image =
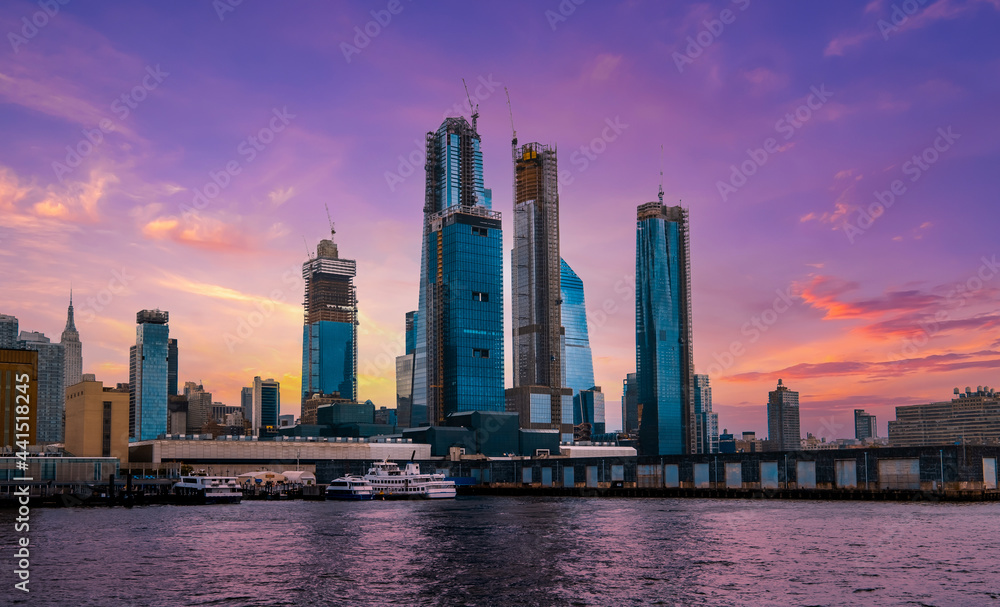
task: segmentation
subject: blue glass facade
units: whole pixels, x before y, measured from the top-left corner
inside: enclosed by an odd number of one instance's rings
[[[352,400],[356,398],[354,391],[355,382],[354,371],[356,367],[354,342],[356,329],[354,324],[330,321],[320,321],[305,325],[303,341],[312,352],[305,351],[303,359],[304,377],[308,377],[308,383],[302,383],[314,393],[330,394],[337,391],[341,398]]]
[[[693,380],[691,351],[690,290],[686,211],[680,207],[666,207],[658,202],[639,206],[637,218],[636,263],[636,371],[640,417],[640,446],[642,455],[659,455],[692,453],[696,451],[693,402]]]
[[[278,418],[280,407],[280,388],[278,382],[263,382],[261,386],[261,427],[265,428],[269,426],[276,428],[278,427]]]
[[[589,389],[583,390],[573,397],[574,408],[574,426],[586,423],[591,425],[591,435],[605,434],[606,428],[604,395],[599,388],[594,387]]]
[[[144,310],[138,314],[136,346],[131,350],[133,358],[130,365],[130,440],[136,441],[156,439],[167,431],[168,353],[169,331],[166,312]]]
[[[564,259],[560,259],[561,273],[562,323],[565,330],[563,359],[564,369],[563,374],[565,387],[572,388],[574,397],[581,391],[595,386],[593,363],[588,330],[583,282]]]
[[[504,411],[503,342],[502,235],[500,214],[489,210],[492,203],[491,192],[483,186],[482,161],[479,136],[464,118],[447,118],[437,132],[427,135],[427,166],[418,309],[414,319],[414,348],[413,387],[410,426],[442,424],[446,414],[462,411]]]

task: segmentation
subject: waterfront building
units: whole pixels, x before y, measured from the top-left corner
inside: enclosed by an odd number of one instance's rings
[[[253,400],[252,435],[257,436],[264,432],[277,430],[278,425],[278,416],[280,408],[280,383],[272,379],[262,380],[260,376],[255,376],[253,386]]]
[[[712,394],[709,376],[702,374],[694,374],[694,402],[697,437],[696,453],[717,453],[719,437],[718,428],[718,414],[712,411]]]
[[[331,224],[331,239],[320,240],[315,257],[303,264],[302,273],[305,283],[303,343],[302,354],[302,403],[313,394],[339,393],[343,398],[354,400],[357,396],[357,338],[358,312],[356,292],[353,280],[356,275],[356,260],[339,258],[338,246],[333,239],[335,232]]]
[[[991,445],[1000,444],[1000,393],[989,387],[979,386],[974,390],[967,386],[962,393],[955,387],[955,398],[949,401],[896,407],[896,420],[888,422],[889,445],[908,447],[955,444],[974,445],[978,444]]]
[[[167,391],[169,325],[169,312],[157,310],[141,310],[137,315],[136,344],[130,348],[130,381],[129,434],[131,440],[150,440],[166,433],[168,396]]]
[[[636,378],[638,389],[638,405],[641,420],[639,430],[640,452],[644,455],[689,454],[697,451],[697,437],[694,404],[693,349],[692,340],[688,211],[680,206],[669,207],[662,204],[663,194],[661,187],[658,202],[645,203],[637,207],[636,258]]]
[[[767,407],[769,449],[773,451],[780,451],[797,450],[801,448],[801,438],[799,412],[799,393],[791,390],[779,379],[775,390],[770,392]]]
[[[124,463],[128,461],[129,449],[129,394],[127,390],[104,386],[102,382],[88,378],[68,387],[66,391],[66,424],[65,447],[66,451],[77,457],[115,457]]]
[[[572,423],[567,423],[572,411],[563,412],[572,397],[572,392],[564,388],[564,334],[562,318],[561,267],[559,232],[559,208],[557,152],[554,147],[531,143],[518,147],[515,139],[512,143],[514,171],[513,209],[514,217],[514,235],[511,253],[511,280],[513,387],[506,391],[507,411],[519,413],[521,427],[532,429],[555,429],[568,438],[572,433]]]
[[[79,334],[75,326],[74,311],[71,292],[67,315],[66,325],[62,333],[60,341],[64,351],[64,387],[72,386],[82,381],[82,347]]]
[[[573,396],[574,425],[578,427],[584,423],[590,427],[590,436],[606,434],[605,406],[604,395],[599,387],[593,386]]]
[[[18,342],[20,348],[38,351],[38,394],[36,402],[37,410],[37,423],[36,439],[39,444],[64,442],[64,418],[65,392],[64,382],[65,372],[65,358],[63,346],[53,342],[41,332],[21,331]]]
[[[318,408],[324,405],[339,403],[350,403],[355,402],[348,399],[340,398],[339,394],[335,393],[331,395],[313,394],[302,405],[299,424],[304,425],[317,425],[317,412]]]
[[[252,420],[253,402],[253,387],[241,387],[241,408],[244,420]]]
[[[212,414],[212,402],[213,396],[211,392],[206,392],[201,384],[189,381],[184,383],[184,395],[187,399],[186,434],[197,434],[201,433],[203,427],[213,418]]]
[[[415,348],[416,348],[417,318],[417,311],[406,312],[405,321],[405,350],[403,355],[397,356],[395,360],[396,378],[396,402],[397,422],[404,427],[408,427],[411,422],[411,410],[413,393]]]
[[[861,409],[854,409],[855,438],[860,441],[867,439],[872,439],[878,436],[877,432],[876,415],[867,413]]]
[[[178,394],[178,348],[177,339],[171,338],[168,341],[168,346],[167,391],[168,395],[174,395]]]
[[[483,185],[482,152],[474,114],[471,126],[464,118],[447,117],[437,131],[427,134],[425,196],[416,336],[414,348],[414,374],[410,425],[442,425],[448,413],[473,410],[504,411],[503,260],[501,214],[491,209],[493,193]]]
[[[562,396],[566,400],[575,399],[581,392],[595,387],[592,353],[589,340],[584,285],[580,278],[564,259],[560,259],[560,294],[562,302],[562,321],[564,329],[562,352],[564,386],[572,390],[571,394]]]
[[[10,315],[0,314],[0,349],[16,349],[19,347],[17,343],[18,339],[18,319],[14,316]]]
[[[39,351],[9,348],[0,348],[0,448],[16,449],[18,440],[18,424],[27,421],[27,436],[28,444],[36,444],[37,428],[37,408],[34,404],[38,402],[39,380]],[[18,402],[17,396],[25,396],[29,403],[27,414],[17,409],[18,405],[23,405],[24,398]],[[4,320],[0,316],[0,330]],[[13,324],[16,330],[16,318]],[[21,426],[22,434],[25,426]]]
[[[168,395],[167,414],[167,428],[166,432],[169,434],[178,434],[182,435],[187,433],[187,425],[188,399],[184,394],[178,395]],[[125,385],[127,392],[127,383]]]
[[[638,400],[638,391],[636,373],[629,373],[623,381],[622,404],[622,432],[629,435],[637,434],[639,427]]]

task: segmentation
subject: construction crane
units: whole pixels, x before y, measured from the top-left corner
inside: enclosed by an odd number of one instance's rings
[[[516,149],[517,140],[516,131],[514,127],[511,104],[510,100],[509,91],[506,86],[504,88],[507,100],[508,108],[509,112],[512,131],[512,146]]]
[[[470,108],[472,120],[472,127],[475,132],[477,129],[477,121],[479,116],[478,109],[478,102],[474,107],[473,105],[468,90],[467,84],[464,78],[462,78],[463,84],[467,97]]]
[[[329,226],[330,226],[331,240],[335,234],[335,226],[330,213],[329,208],[327,203],[324,204],[328,218]]]
[[[306,248],[307,254],[308,259],[312,260],[313,259],[311,249],[310,249],[308,244],[304,235],[302,237],[304,244]]]

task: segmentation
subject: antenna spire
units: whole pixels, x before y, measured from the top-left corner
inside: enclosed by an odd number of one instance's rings
[[[660,149],[660,166],[660,170],[659,174],[660,178],[659,185],[658,198],[661,205],[663,204],[664,193],[663,186],[663,144],[661,144]]]
[[[478,103],[474,106],[473,106],[466,82],[464,78],[462,78],[463,86],[464,86],[470,108],[472,120],[472,126],[474,131],[477,131],[477,123],[479,115],[478,110]]]

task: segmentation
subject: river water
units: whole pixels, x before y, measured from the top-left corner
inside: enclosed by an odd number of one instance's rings
[[[1000,505],[664,499],[497,498],[483,497],[431,502],[246,502],[236,505],[85,509],[34,509],[31,514],[31,593],[12,590],[13,513],[0,511],[0,537],[3,541],[0,604],[49,606],[326,605],[825,605],[1000,605]]]

